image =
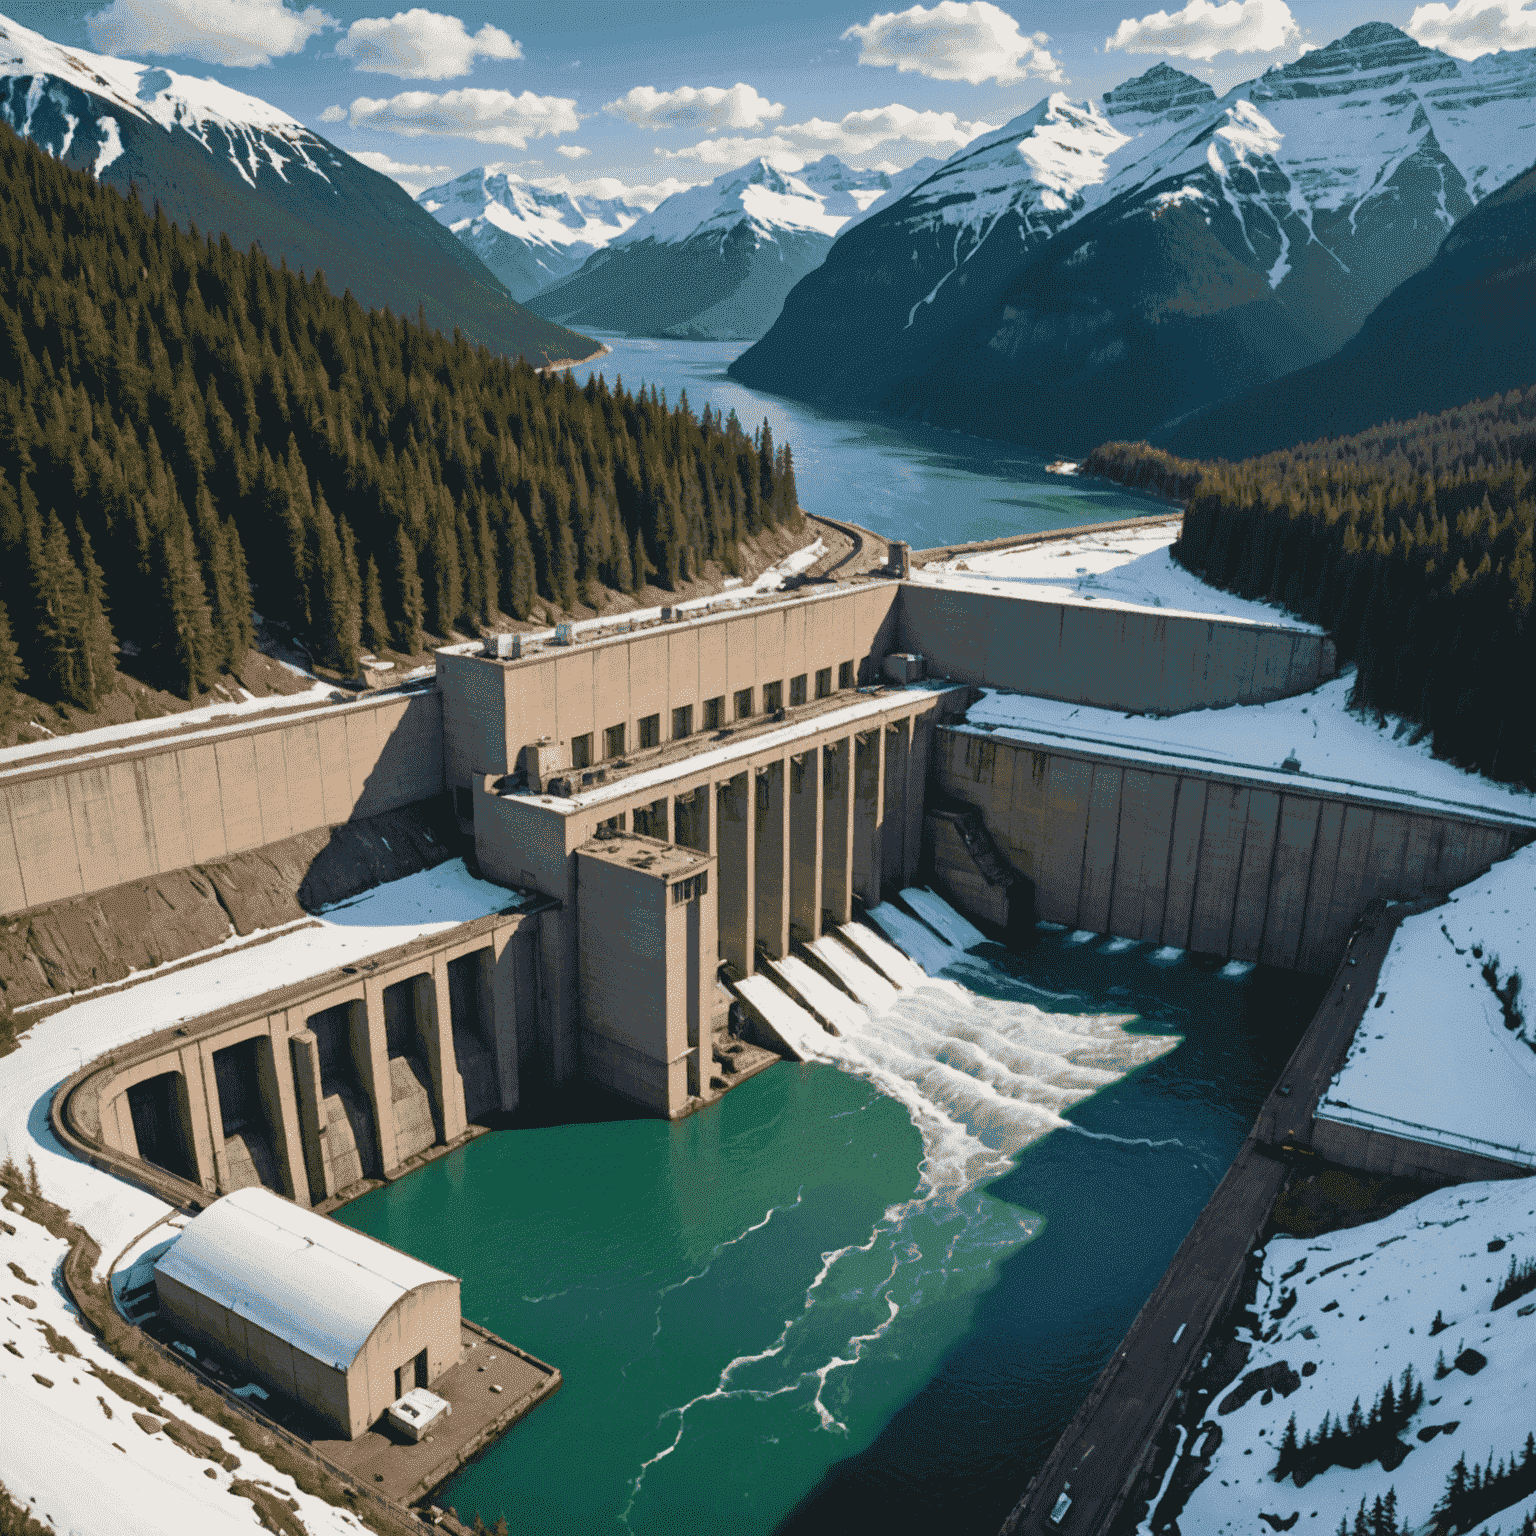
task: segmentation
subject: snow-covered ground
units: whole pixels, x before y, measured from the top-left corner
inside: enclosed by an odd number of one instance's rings
[[[1164,519],[1152,519],[1142,526],[1054,539],[1012,548],[965,554],[917,568],[911,577],[916,583],[1057,603],[1157,610],[1173,615],[1218,616],[1239,623],[1276,626],[1317,634],[1319,627],[1299,621],[1279,608],[1222,592],[1177,564],[1168,550],[1180,533],[1181,516]]]
[[[746,600],[765,596],[780,590],[790,578],[808,569],[827,553],[825,541],[819,537],[813,543],[793,552],[765,570],[752,582],[729,586],[724,591],[670,605],[676,611],[718,610],[735,606]],[[662,607],[656,606],[574,622],[570,628],[575,636],[611,630],[616,632],[628,623],[643,624],[660,620]],[[546,645],[554,643],[555,629],[523,632],[522,643]],[[473,654],[482,650],[483,641],[472,641],[439,648],[448,654]]]
[[[1490,1307],[1512,1261],[1536,1258],[1536,1182],[1520,1179],[1455,1187],[1437,1192],[1378,1222],[1306,1240],[1277,1237],[1264,1249],[1254,1346],[1243,1373],[1284,1362],[1297,1376],[1290,1392],[1261,1393],[1223,1415],[1224,1394],[1191,1439],[1191,1453],[1203,1456],[1215,1425],[1221,1434],[1206,1476],[1177,1519],[1184,1536],[1248,1535],[1291,1526],[1306,1536],[1334,1536],[1342,1519],[1352,1525],[1363,1496],[1368,1514],[1376,1497],[1395,1489],[1400,1528],[1424,1531],[1459,1456],[1470,1466],[1517,1457],[1536,1420],[1536,1297],[1524,1297],[1495,1311]],[[1317,1430],[1325,1414],[1344,1419],[1357,1396],[1365,1413],[1390,1375],[1396,1386],[1409,1365],[1426,1390],[1426,1401],[1399,1437],[1411,1450],[1391,1473],[1374,1461],[1355,1471],[1335,1466],[1297,1488],[1291,1476],[1277,1484],[1271,1476],[1288,1420],[1294,1413],[1298,1436]],[[1527,1497],[1474,1529],[1513,1536],[1536,1501]],[[1470,1347],[1488,1362],[1471,1374],[1450,1364]],[[1446,1326],[1436,1337],[1429,1331],[1438,1311]],[[1435,1379],[1442,1356],[1449,1372]]]
[[[36,1023],[0,1066],[0,1153],[24,1168],[34,1159],[43,1195],[65,1208],[101,1245],[104,1267],[145,1230],[172,1213],[164,1202],[68,1155],[52,1134],[47,1117],[53,1090],[85,1061],[160,1028],[517,904],[517,893],[473,878],[457,859],[324,910],[313,924],[229,953],[212,952],[205,962],[82,1000]],[[158,1435],[149,1437],[130,1419],[131,1408],[82,1368],[88,1361],[131,1374],[92,1343],[53,1280],[66,1246],[13,1212],[4,1217],[16,1234],[0,1230],[0,1257],[18,1265],[38,1284],[11,1286],[37,1307],[0,1297],[0,1341],[20,1352],[0,1351],[0,1481],[38,1517],[84,1536],[254,1530],[259,1525],[251,1503],[227,1496],[230,1474],[203,1475],[208,1466]],[[243,1461],[238,1476],[260,1478],[297,1500],[311,1532],[359,1531],[355,1518],[296,1491],[288,1480],[232,1445]],[[77,1348],[83,1360],[51,1358],[38,1320],[45,1318]],[[229,1443],[228,1436],[155,1388],[169,1411]],[[113,1412],[109,1419],[97,1400],[99,1392]]]
[[[1306,694],[1262,704],[1192,711],[1165,718],[1140,716],[988,689],[965,717],[969,728],[990,728],[998,735],[1033,741],[1067,738],[1151,763],[1172,758],[1294,785],[1320,780],[1350,785],[1386,802],[1433,808],[1481,809],[1536,822],[1536,794],[1497,783],[1433,757],[1429,743],[1411,744],[1409,726],[1390,717],[1383,726],[1348,707],[1352,670]],[[1281,773],[1281,765],[1293,752],[1300,763],[1300,774]]]
[[[127,744],[146,746],[155,735],[180,733],[191,727],[237,721],[244,724],[263,713],[326,702],[338,693],[335,685],[314,680],[309,687],[293,694],[258,697],[246,694],[239,700],[209,705],[151,719],[130,721],[81,732],[49,737],[45,740],[0,748],[0,767],[27,766],[31,760],[65,752],[82,755]]]
[[[1503,1006],[1482,971],[1490,960],[1496,964],[1495,984],[1505,988],[1512,974],[1536,978],[1536,847],[1528,847],[1455,892],[1446,904],[1402,922],[1376,984],[1380,1003],[1367,1009],[1344,1066],[1328,1088],[1318,1112],[1321,1118],[1375,1129],[1412,1140],[1459,1147],[1536,1168],[1536,1017],[1514,1031],[1506,1027]]]

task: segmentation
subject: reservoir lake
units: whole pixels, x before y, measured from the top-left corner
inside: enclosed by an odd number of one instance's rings
[[[1222,1176],[1323,992],[1322,980],[1206,962],[1146,944],[1044,928],[1028,951],[985,944],[833,1046],[833,1064],[776,1065],[689,1119],[668,1125],[592,1091],[561,1099],[340,1210],[338,1218],[462,1277],[465,1314],[562,1369],[564,1388],[437,1493],[437,1502],[528,1533],[811,1533],[925,1527],[992,1535],[1057,1437]],[[897,423],[841,421],[728,380],[724,369],[745,345],[604,338],[610,355],[572,370],[580,383],[594,371],[730,411],[793,446],[801,505],[922,548],[1168,511],[1166,503],[1045,471],[1045,460],[1015,446]]]
[[[1046,473],[1051,458],[1014,445],[899,421],[852,421],[829,417],[810,406],[745,387],[726,375],[727,366],[747,347],[745,342],[694,342],[599,335],[610,353],[570,370],[579,384],[597,372],[631,390],[656,385],[674,406],[685,389],[695,412],[707,403],[727,414],[733,410],[749,433],[767,419],[776,441],[792,447],[801,506],[812,513],[848,519],[891,539],[904,539],[916,549],[1046,531],[1140,515],[1169,515],[1168,503],[1125,491],[1111,483]]]

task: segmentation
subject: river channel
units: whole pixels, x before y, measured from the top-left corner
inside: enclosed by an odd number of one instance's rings
[[[633,1117],[614,1100],[574,1100],[556,1121],[498,1131],[341,1210],[339,1218],[461,1276],[466,1314],[563,1369],[564,1389],[439,1493],[464,1516],[506,1514],[516,1532],[755,1533],[929,1528],[991,1533],[1053,1442],[1221,1177],[1322,992],[1321,983],[1283,973],[1212,967],[1153,946],[1046,930],[1026,953],[987,944],[857,1032],[843,1065],[776,1065],[677,1125]]]
[[[776,1065],[678,1125],[635,1117],[623,1104],[591,1094],[480,1140],[341,1210],[338,1217],[462,1277],[465,1313],[562,1369],[564,1389],[439,1492],[441,1502],[528,1533],[808,1533],[925,1528],[991,1535],[1046,1453],[1220,1179],[1321,994],[1321,984],[1282,973],[1216,968],[1149,945],[1045,930],[1027,953],[987,944],[840,1044],[837,1065]],[[1019,447],[898,424],[841,421],[734,383],[724,372],[742,345],[603,338],[612,349],[592,369],[761,422],[793,446],[802,505],[926,547],[1167,511],[1165,504],[1057,474]]]

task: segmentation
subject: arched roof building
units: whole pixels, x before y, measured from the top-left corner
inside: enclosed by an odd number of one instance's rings
[[[361,1435],[402,1392],[433,1382],[460,1359],[460,1284],[457,1278],[266,1190],[255,1186],[225,1196],[194,1218],[154,1266],[159,1301],[178,1329],[249,1372],[254,1380],[296,1401],[345,1438]]]

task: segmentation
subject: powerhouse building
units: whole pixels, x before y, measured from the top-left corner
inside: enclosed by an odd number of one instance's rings
[[[159,1304],[181,1333],[248,1372],[254,1381],[306,1407],[325,1427],[343,1439],[357,1438],[403,1393],[434,1382],[460,1358],[460,1280],[265,1189],[251,1186],[220,1198],[192,1220],[153,1267]]]

